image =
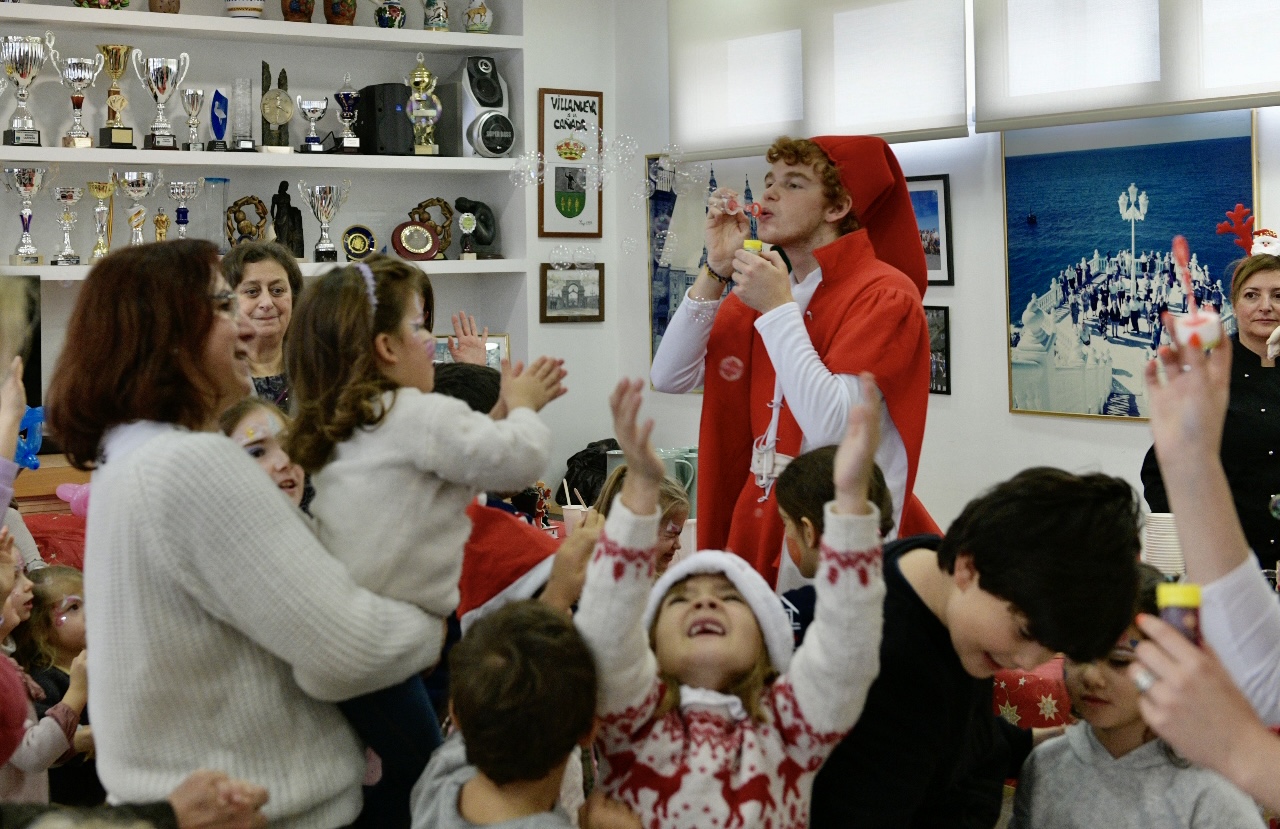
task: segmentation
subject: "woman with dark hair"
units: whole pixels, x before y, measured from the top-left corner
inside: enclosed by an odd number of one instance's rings
[[[333,703],[404,680],[430,665],[442,647],[444,628],[416,608],[356,587],[341,564],[324,550],[284,495],[231,440],[213,432],[219,413],[249,392],[248,345],[254,334],[218,267],[215,246],[203,240],[181,240],[120,249],[95,265],[82,286],[49,392],[49,422],[75,467],[93,470],[94,495],[88,518],[85,578],[91,691],[99,774],[114,803],[161,800],[195,769],[208,766],[267,787],[272,798],[263,811],[276,826],[324,829],[349,825],[360,810],[365,755],[357,738]]]
[[[284,365],[283,346],[291,320],[294,301],[300,296],[303,287],[301,271],[291,252],[277,243],[245,242],[233,247],[221,261],[221,269],[230,287],[236,294],[242,314],[253,328],[254,335],[248,344],[249,364],[257,396],[274,404],[284,411],[288,410],[289,384]]]
[[[1242,260],[1235,268],[1229,297],[1237,320],[1237,334],[1231,338],[1232,352],[1230,395],[1221,448],[1221,459],[1245,535],[1263,569],[1274,569],[1280,556],[1280,522],[1270,514],[1270,501],[1280,490],[1280,374],[1274,370],[1275,361],[1267,357],[1267,340],[1280,324],[1280,257],[1259,253]],[[1151,512],[1170,512],[1164,483],[1153,447],[1146,453],[1141,472],[1145,497]]]

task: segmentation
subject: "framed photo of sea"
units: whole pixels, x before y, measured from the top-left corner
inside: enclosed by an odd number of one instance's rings
[[[1003,138],[1006,227],[1009,392],[1010,410],[1016,413],[1144,419],[1150,414],[1143,381],[1145,363],[1169,335],[1161,322],[1161,313],[1184,314],[1188,291],[1203,302],[1222,305],[1229,292],[1231,267],[1241,256],[1232,234],[1217,235],[1216,226],[1237,203],[1256,208],[1256,162],[1253,112],[1233,111],[1005,132]],[[1175,235],[1186,236],[1192,255],[1188,286],[1178,277],[1169,249]],[[1224,321],[1230,324],[1230,308],[1223,306]]]
[[[928,286],[954,286],[954,278],[951,233],[951,215],[949,195],[949,174],[906,177],[907,184],[927,264]]]
[[[930,374],[929,391],[933,394],[951,395],[951,378],[949,308],[945,306],[924,306],[930,341]]]

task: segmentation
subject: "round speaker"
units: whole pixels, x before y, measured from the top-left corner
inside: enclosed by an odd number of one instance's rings
[[[484,107],[500,107],[502,103],[502,89],[495,76],[489,75],[473,76],[471,88],[478,103]]]
[[[479,155],[492,158],[504,156],[511,150],[515,140],[514,126],[508,117],[496,111],[489,111],[483,113],[472,122],[467,131],[467,140]]]

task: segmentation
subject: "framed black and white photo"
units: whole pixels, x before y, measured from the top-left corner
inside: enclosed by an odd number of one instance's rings
[[[951,377],[949,308],[945,306],[924,306],[930,341],[930,368],[929,391],[933,394],[951,395]]]
[[[949,195],[949,174],[907,177],[907,184],[920,235],[928,270],[928,286],[954,286],[954,278],[951,233],[951,215]]]
[[[573,268],[563,269],[544,263],[541,267],[540,292],[540,321],[544,323],[589,322],[604,322],[604,265],[596,264],[588,268]]]

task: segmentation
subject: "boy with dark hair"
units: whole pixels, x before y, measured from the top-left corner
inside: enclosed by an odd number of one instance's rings
[[[499,402],[501,391],[501,372],[489,366],[457,362],[435,364],[434,385],[434,392],[464,400],[474,411],[490,413]]]
[[[593,736],[597,688],[596,668],[590,651],[568,616],[536,601],[521,601],[504,607],[476,622],[448,656],[451,676],[450,715],[458,729],[435,753],[411,796],[414,829],[444,829],[501,823],[511,829],[564,829],[571,826],[569,815],[556,805],[567,763],[575,746],[588,746]]]
[[[1133,490],[1124,480],[1098,474],[1079,476],[1055,469],[1033,467],[970,501],[944,538],[924,534],[884,545],[886,594],[879,672],[858,723],[825,763],[815,782],[810,826],[815,828],[994,827],[1001,807],[1003,779],[1016,776],[1033,743],[1032,730],[1020,729],[993,715],[991,676],[1001,668],[1031,669],[1061,652],[1083,663],[1106,655],[1131,619],[1137,587],[1138,507]],[[1037,742],[1058,730],[1035,733]]]

